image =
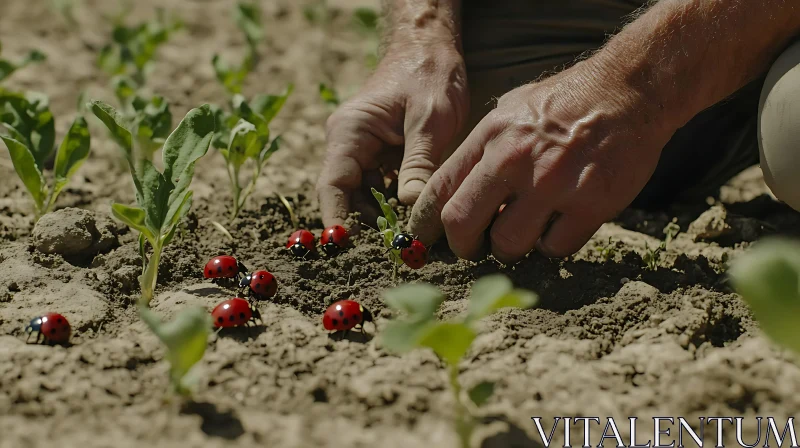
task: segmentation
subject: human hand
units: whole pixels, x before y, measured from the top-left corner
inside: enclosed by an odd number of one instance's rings
[[[469,104],[465,66],[461,54],[453,43],[436,39],[432,41],[399,42],[390,47],[375,72],[358,94],[338,108],[329,118],[327,124],[327,151],[325,163],[317,185],[324,225],[342,224],[352,209],[363,211],[373,204],[370,187],[383,189],[381,169],[385,172],[399,169],[398,180],[398,197],[402,203],[413,203],[434,171],[441,162],[445,151],[466,120]]]
[[[491,226],[488,239],[493,255],[502,262],[515,262],[533,249],[552,257],[566,256],[579,250],[603,223],[611,219],[632,202],[654,171],[662,149],[680,124],[665,117],[656,100],[650,104],[646,95],[632,88],[612,71],[590,59],[543,81],[518,88],[501,97],[496,108],[481,121],[456,151],[430,179],[413,209],[409,227],[424,243],[433,243],[444,230],[453,253],[464,259],[477,259],[486,252],[485,231]]]

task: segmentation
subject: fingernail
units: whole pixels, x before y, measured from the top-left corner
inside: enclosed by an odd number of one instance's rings
[[[401,203],[408,205],[413,204],[418,199],[426,184],[420,180],[411,180],[407,182],[400,188],[398,193],[398,197]]]

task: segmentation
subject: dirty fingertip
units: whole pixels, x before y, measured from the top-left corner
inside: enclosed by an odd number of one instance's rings
[[[414,205],[408,224],[408,231],[414,235],[426,245],[430,245],[440,238],[443,233],[443,227],[441,221],[440,214],[435,206],[434,202],[421,197],[419,201]]]
[[[426,184],[422,181],[416,179],[407,181],[405,184],[400,186],[398,190],[398,198],[402,204],[410,205],[415,203],[420,196]]]

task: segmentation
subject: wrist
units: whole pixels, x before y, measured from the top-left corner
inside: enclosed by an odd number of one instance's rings
[[[410,45],[432,45],[439,48],[454,49],[460,53],[462,52],[460,30],[460,6],[461,0],[444,0],[436,2],[422,2],[411,0],[392,0],[389,4],[389,9],[386,14],[388,23],[386,35],[384,37],[384,45],[387,49],[387,53],[393,49],[400,48]]]

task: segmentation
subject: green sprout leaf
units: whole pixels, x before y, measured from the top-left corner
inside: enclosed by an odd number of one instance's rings
[[[465,322],[472,322],[493,313],[499,309],[509,307],[514,307],[523,309],[532,307],[537,303],[538,297],[534,293],[525,290],[513,289],[513,284],[507,277],[501,274],[494,274],[482,278],[476,281],[472,288],[469,309]]]
[[[419,343],[422,346],[431,348],[439,357],[450,365],[455,366],[466,353],[476,336],[477,336],[474,330],[466,325],[461,323],[440,322],[427,328],[420,338]]]
[[[170,364],[170,377],[174,390],[181,395],[188,395],[191,390],[193,376],[188,376],[192,369],[202,358],[205,352],[211,324],[209,314],[203,308],[195,307],[184,310],[173,321],[163,324],[154,312],[144,307],[140,307],[139,312],[142,319],[165,346],[167,350],[166,357]]]
[[[257,2],[239,2],[234,11],[234,18],[237,25],[245,36],[252,53],[254,54],[259,42],[263,39],[263,29],[261,23],[261,12]]]
[[[361,7],[355,10],[353,14],[353,22],[357,30],[358,30],[364,34],[373,35],[377,33],[379,18],[377,11],[371,8]]]
[[[126,122],[123,116],[117,112],[115,108],[101,101],[94,100],[87,104],[87,108],[91,109],[95,116],[102,121],[109,131],[111,136],[124,152],[130,164],[133,166],[133,142],[132,135],[129,129],[130,124]]]
[[[292,93],[294,89],[294,84],[290,84],[285,88],[284,92],[278,95],[259,95],[253,98],[250,104],[251,109],[262,116],[267,125],[272,121],[272,119],[278,114],[285,104],[288,98]]]
[[[18,70],[21,69],[30,64],[40,62],[46,60],[46,55],[37,50],[33,50],[23,59],[16,63],[4,59],[0,59],[0,81],[2,81]]]
[[[415,283],[413,284],[405,284],[388,290],[384,292],[384,300],[387,305],[393,309],[405,312],[409,315],[409,320],[416,321],[430,320],[434,318],[436,311],[444,300],[444,296],[439,289],[432,285],[424,283]]]
[[[53,204],[56,198],[74,174],[80,167],[89,155],[91,140],[87,122],[83,117],[78,117],[74,121],[67,134],[64,138],[57,152],[55,160],[54,169],[55,182],[49,202]]]
[[[230,94],[237,94],[241,93],[244,81],[251,69],[250,64],[247,63],[247,59],[239,68],[234,68],[227,62],[218,55],[215,54],[212,59],[212,63],[217,79]]]
[[[373,188],[370,189],[374,197],[378,202],[383,213],[390,227],[398,234],[398,219],[396,214],[389,203],[386,200],[384,195]]]
[[[486,381],[478,384],[469,390],[468,394],[470,399],[476,406],[480,407],[487,402],[489,398],[493,395],[495,387],[495,383]]]
[[[248,158],[258,154],[261,149],[258,145],[259,141],[258,133],[255,126],[246,120],[242,119],[232,131],[230,143],[226,155],[227,160],[232,166],[240,167]]]
[[[23,95],[4,91],[0,91],[0,121],[11,133],[13,137],[25,145],[31,151],[39,171],[43,170],[45,160],[51,155],[55,144],[55,125],[54,118],[49,109],[49,100],[45,95],[33,92],[28,92]]]
[[[341,103],[337,92],[332,88],[323,83],[319,83],[319,93],[320,97],[325,103],[330,105],[337,106]]]
[[[800,354],[800,340],[797,336],[797,320],[800,316],[800,243],[794,240],[782,238],[763,239],[745,253],[734,259],[728,272],[736,290],[747,302],[764,332],[777,343]]]
[[[130,206],[118,203],[115,203],[111,205],[112,215],[117,219],[136,231],[138,231],[148,239],[152,241],[155,237],[145,223],[146,217],[146,212],[142,209],[138,207]]]
[[[15,170],[32,197],[38,209],[41,209],[46,196],[45,189],[45,182],[32,153],[25,144],[10,137],[0,135],[0,139],[2,139],[8,149]]]
[[[435,322],[427,320],[415,321],[395,320],[388,323],[381,332],[381,344],[388,350],[398,354],[402,354],[420,347],[420,338],[426,333],[428,328],[436,324]]]

